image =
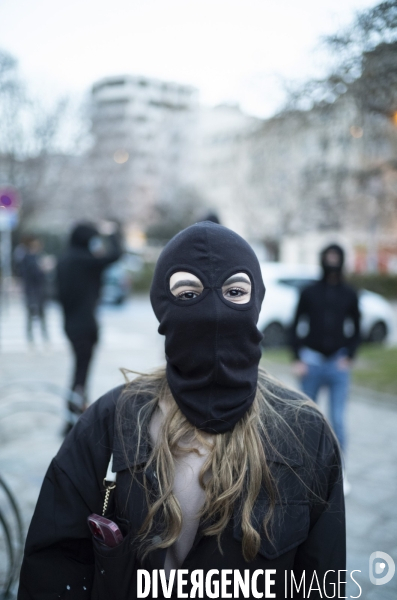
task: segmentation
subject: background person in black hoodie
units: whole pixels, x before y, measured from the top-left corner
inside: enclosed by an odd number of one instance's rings
[[[65,428],[66,432],[71,428],[78,417],[85,410],[87,403],[85,390],[88,372],[94,348],[98,340],[98,326],[95,314],[97,303],[100,295],[102,274],[105,268],[118,259],[121,255],[121,236],[117,224],[109,222],[102,222],[98,230],[94,225],[86,223],[79,224],[72,230],[68,248],[58,263],[57,272],[58,297],[64,313],[64,328],[73,350],[75,362],[71,388],[75,392],[68,402],[68,422]],[[99,235],[106,235],[106,246]]]
[[[344,250],[338,245],[332,244],[324,249],[320,255],[323,276],[321,280],[305,288],[301,293],[292,328],[292,347],[296,361],[293,366],[293,371],[300,379],[303,392],[315,401],[321,387],[325,386],[329,388],[330,396],[330,412],[331,422],[342,449],[346,449],[345,418],[345,410],[350,378],[351,363],[358,347],[360,335],[360,317],[357,292],[343,281]]]

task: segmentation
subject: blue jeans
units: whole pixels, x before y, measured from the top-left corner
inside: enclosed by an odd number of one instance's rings
[[[342,350],[328,358],[321,356],[321,359],[311,361],[308,363],[304,352],[302,352],[301,360],[307,365],[308,371],[306,375],[302,377],[301,382],[302,391],[314,401],[316,402],[319,390],[324,386],[329,389],[330,420],[335,433],[338,439],[342,451],[346,449],[345,413],[350,381],[350,369],[341,369],[338,365],[339,358],[346,356],[346,352]]]

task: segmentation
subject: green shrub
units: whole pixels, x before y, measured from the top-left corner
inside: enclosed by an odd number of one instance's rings
[[[375,274],[350,274],[347,279],[357,290],[363,288],[376,293],[380,294],[385,297],[391,299],[397,299],[397,275]]]
[[[357,360],[353,372],[353,382],[363,387],[377,391],[388,393],[397,396],[397,374],[396,370],[397,358],[397,347],[386,347],[381,344],[364,344],[359,348]]]

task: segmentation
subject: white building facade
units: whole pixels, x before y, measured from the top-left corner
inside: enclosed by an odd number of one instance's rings
[[[128,207],[126,218],[134,219],[144,223],[155,204],[170,201],[176,189],[192,181],[194,168],[194,142],[196,135],[198,104],[198,94],[194,87],[149,78],[129,75],[121,77],[109,77],[95,83],[92,88],[92,133],[94,141],[92,155],[97,171],[102,174],[103,185],[110,197],[114,191],[122,196],[122,200]]]
[[[203,153],[200,160],[203,186],[211,200],[214,208],[219,210],[222,222],[252,241],[261,243],[266,247],[268,258],[298,263],[318,261],[318,251],[332,241],[340,242],[347,250],[349,267],[353,270],[395,270],[397,255],[397,123],[385,116],[360,110],[352,96],[346,94],[333,103],[315,107],[311,110],[286,112],[265,121],[252,120],[246,115],[234,113],[235,121],[216,119],[216,108],[211,111],[213,122],[207,117],[207,131],[202,127]]]

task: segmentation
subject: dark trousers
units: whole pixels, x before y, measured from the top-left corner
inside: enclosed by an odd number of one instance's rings
[[[88,376],[91,361],[93,353],[97,340],[97,333],[96,335],[75,338],[68,336],[71,344],[74,356],[74,369],[71,386],[72,394],[70,394],[67,400],[67,416],[64,431],[64,436],[68,433],[82,413],[84,412],[87,406],[87,398],[85,392],[85,388]]]
[[[48,342],[48,336],[45,317],[45,308],[44,301],[40,303],[32,304],[27,304],[27,337],[29,342],[32,343],[33,341],[33,321],[37,318],[40,322],[43,339]]]
[[[93,353],[97,340],[97,336],[86,336],[88,337],[70,339],[74,355],[74,371],[72,381],[71,390],[77,390],[84,393],[90,365]]]

